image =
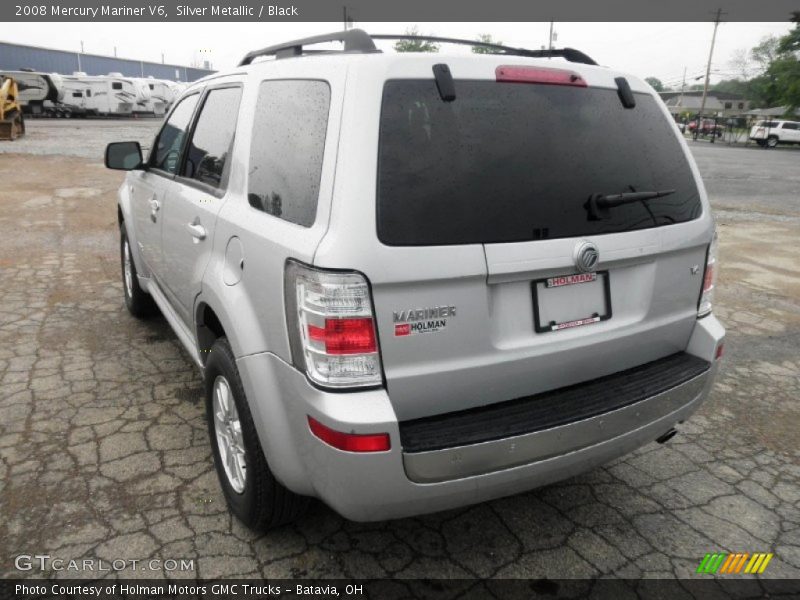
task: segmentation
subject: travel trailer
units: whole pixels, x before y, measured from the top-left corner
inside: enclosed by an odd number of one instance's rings
[[[147,79],[141,78],[129,78],[135,90],[135,99],[132,111],[138,114],[152,114],[155,112],[153,104],[153,100],[150,87]],[[121,76],[121,74],[114,73],[110,73],[109,77]]]
[[[97,114],[94,101],[92,86],[88,83],[79,78],[66,77],[55,75],[59,80],[59,87],[58,110],[52,115],[57,117],[86,116]]]
[[[150,77],[142,80],[147,87],[150,95],[150,104],[151,112],[157,116],[163,116],[172,104],[179,92],[174,86],[173,82]]]
[[[84,97],[87,114],[106,115],[131,115],[138,100],[136,87],[132,79],[116,74],[105,76],[91,76],[81,72],[76,72],[71,75],[63,77],[65,87],[76,83],[85,87]],[[74,97],[75,101],[80,98]]]
[[[2,71],[0,75],[12,78],[16,81],[19,92],[19,102],[25,114],[36,115],[43,115],[46,111],[46,102],[52,106],[59,101],[59,93],[57,76],[28,70],[20,70],[18,71]]]

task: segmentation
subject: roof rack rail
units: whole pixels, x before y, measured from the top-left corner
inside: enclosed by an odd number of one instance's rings
[[[320,53],[320,51],[304,51],[304,46],[334,41],[344,42],[344,52],[359,53],[368,53],[379,52],[369,35],[360,29],[349,30],[299,39],[271,46],[248,53],[238,65],[243,66],[251,64],[255,58],[263,56],[274,56],[278,59],[300,56],[310,53]]]
[[[380,34],[370,35],[360,29],[353,29],[344,31],[310,37],[286,42],[250,52],[240,61],[239,66],[249,65],[257,58],[263,56],[274,56],[278,59],[338,51],[306,50],[305,46],[335,41],[344,43],[343,53],[376,53],[381,51],[375,47],[374,40],[416,40],[473,46],[495,50],[502,55],[545,58],[552,57],[561,57],[571,62],[593,65],[597,64],[592,58],[578,50],[570,48],[533,50],[471,40],[433,36]]]
[[[533,50],[513,47],[498,44],[455,38],[432,36],[377,34],[369,36],[373,39],[396,40],[416,40],[481,47],[498,51],[499,54],[529,57],[564,57],[567,61],[594,65],[598,65],[591,57],[580,51],[572,48],[550,49]]]

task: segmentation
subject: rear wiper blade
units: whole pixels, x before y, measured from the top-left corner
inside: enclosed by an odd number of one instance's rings
[[[605,195],[603,194],[594,194],[590,197],[585,206],[589,214],[589,220],[598,220],[608,217],[609,209],[626,204],[654,199],[664,197],[675,193],[674,188],[669,190],[647,191],[636,191]]]

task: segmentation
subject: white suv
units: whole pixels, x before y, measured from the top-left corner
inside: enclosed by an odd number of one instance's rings
[[[800,144],[800,122],[781,120],[765,120],[757,123],[751,129],[749,137],[760,145],[772,148],[776,147],[779,143],[786,144]]]
[[[232,511],[249,526],[260,529],[293,519],[314,496],[352,520],[376,520],[436,511],[524,491],[592,468],[651,441],[669,439],[709,393],[722,353],[724,330],[711,311],[716,268],[713,217],[695,164],[661,100],[643,80],[600,67],[577,50],[526,50],[488,45],[497,55],[383,54],[364,31],[353,30],[274,46],[249,54],[236,69],[197,81],[177,100],[146,160],[135,143],[111,144],[106,153],[107,166],[131,170],[119,192],[120,243],[126,306],[137,316],[157,305],[205,376],[209,431],[219,479]],[[311,52],[307,45],[343,40],[344,52]]]

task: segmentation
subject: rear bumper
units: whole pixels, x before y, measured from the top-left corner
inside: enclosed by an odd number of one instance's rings
[[[637,384],[629,387],[638,388],[627,392],[613,381],[584,386],[589,394],[599,394],[602,388],[616,400],[622,399],[617,408],[610,408],[597,414],[587,413],[584,418],[579,418],[558,426],[543,428],[530,427],[530,432],[477,443],[427,451],[409,452],[408,445],[404,444],[404,466],[410,480],[421,483],[431,483],[479,475],[573,453],[619,437],[639,429],[642,425],[657,422],[679,411],[702,395],[710,376],[710,364],[699,360],[703,370],[688,379],[654,394],[641,393],[631,396],[645,387]],[[566,402],[565,394],[545,395],[524,400],[531,403],[542,403],[553,397],[548,409],[553,412],[558,411],[558,404]],[[478,413],[479,425],[488,426],[487,419]],[[653,366],[657,369],[662,361],[656,361]],[[623,375],[614,378],[618,381],[625,380]]]
[[[264,449],[273,472],[289,488],[299,493],[318,497],[349,520],[372,521],[434,512],[514,494],[564,479],[600,465],[654,440],[688,417],[698,408],[711,389],[718,366],[713,355],[725,332],[715,317],[710,316],[698,321],[687,352],[711,363],[709,368],[672,388],[609,412],[531,433],[479,443],[424,452],[403,452],[399,425],[384,389],[344,394],[326,393],[310,385],[304,376],[272,354],[260,354],[237,360]],[[357,454],[337,450],[313,436],[307,426],[307,415],[336,430],[357,433],[389,433],[392,446],[388,452]]]

